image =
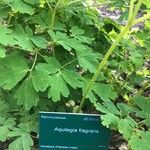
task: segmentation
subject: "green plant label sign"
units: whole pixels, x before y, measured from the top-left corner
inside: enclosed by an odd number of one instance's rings
[[[40,112],[40,139],[39,144],[40,150],[108,150],[109,140],[110,142],[111,131],[103,126],[100,122],[100,116],[98,115],[82,114],[62,113],[58,113]]]

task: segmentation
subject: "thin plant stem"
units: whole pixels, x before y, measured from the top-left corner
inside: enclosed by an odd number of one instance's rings
[[[55,19],[57,11],[61,2],[61,0],[58,0],[58,1],[54,9],[52,9],[52,13],[51,26],[50,27],[52,31],[55,23]]]
[[[52,13],[51,26],[50,27],[52,31],[55,23],[56,10],[55,7],[52,12]]]
[[[63,65],[62,68],[64,68],[69,65],[77,61],[77,59],[75,59]]]
[[[68,5],[70,5],[76,3],[81,2],[81,0],[75,0],[68,3]]]
[[[135,25],[139,23],[146,21],[144,20],[149,20],[150,18],[150,14],[146,14],[148,15],[144,15],[143,17],[136,19],[133,23],[133,25]]]
[[[134,4],[136,0],[131,0],[129,10],[129,18],[131,18],[134,10]]]
[[[84,93],[83,92],[83,97],[82,97],[78,110],[77,108],[77,112],[80,112],[82,108],[88,94],[95,82],[100,72],[105,66],[109,58],[114,50],[120,42],[124,36],[129,30],[132,26],[134,20],[137,15],[138,12],[142,4],[142,0],[139,0],[136,6],[132,16],[130,18],[129,16],[128,22],[127,24],[118,36],[116,40],[111,46],[108,50],[103,59],[100,63],[94,75],[87,86],[87,87]]]
[[[52,12],[53,9],[48,0],[46,0],[46,2]]]
[[[37,51],[35,54],[34,60],[32,66],[30,70],[31,73],[34,68],[37,60]]]
[[[55,18],[57,13],[57,11],[61,2],[61,0],[58,0],[58,1],[54,9],[51,9],[52,14],[51,19],[50,29],[53,30],[55,22]],[[55,52],[54,45],[52,45],[51,49],[52,48],[53,55],[55,58]]]
[[[138,13],[138,11],[139,11],[141,6],[143,2],[143,0],[139,0],[136,6],[134,12],[133,10],[133,15],[130,20],[130,17],[129,20],[129,24],[131,20],[132,23],[133,23]],[[132,24],[132,25],[133,25],[134,24]]]
[[[45,55],[43,55],[39,52],[36,53],[40,56],[46,61],[45,57],[43,56]]]
[[[7,25],[9,25],[13,16],[15,15],[11,14],[10,15],[8,19]]]
[[[73,60],[68,62],[61,67],[61,69],[62,69],[71,64],[77,61],[77,59],[75,59]],[[36,53],[40,56],[46,61],[45,57],[40,53],[38,52]]]

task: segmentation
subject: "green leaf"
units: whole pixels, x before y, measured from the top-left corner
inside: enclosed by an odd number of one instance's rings
[[[56,73],[56,72],[60,70],[61,66],[61,65],[58,61],[58,60],[52,57],[45,57],[45,58],[47,62],[48,63],[39,63],[36,67],[36,69],[47,73],[48,74]]]
[[[73,36],[83,35],[85,32],[83,29],[78,28],[78,26],[74,26],[71,28],[71,32]]]
[[[46,72],[39,70],[35,70],[34,72],[33,70],[31,77],[32,75],[32,81],[34,88],[37,92],[42,91],[42,92],[45,91],[50,84],[51,79],[49,75],[49,74],[46,73]]]
[[[41,10],[35,14],[34,15],[31,19],[31,22],[35,24],[38,24],[40,28],[38,29],[43,29],[40,31],[44,31],[42,30],[45,29],[49,28],[51,22],[51,18],[49,14],[48,12],[47,14],[47,10]]]
[[[4,4],[1,0],[0,2],[0,6],[1,4],[0,11],[0,18],[2,19],[7,18],[10,10],[9,8],[5,7],[6,6],[2,4]]]
[[[121,134],[123,134],[123,136],[125,139],[129,139],[133,133],[135,128],[134,127],[130,122],[128,119],[120,119],[118,123],[118,129]]]
[[[144,0],[143,2],[144,6],[145,4],[147,8],[150,8],[150,5],[149,0]]]
[[[25,112],[23,113],[22,114],[22,118],[20,120],[20,124],[17,126],[20,128],[24,131],[26,132],[30,132],[28,133],[33,132],[38,133],[38,128],[39,124],[38,121],[39,119],[37,113],[30,114],[32,113],[28,112]],[[50,103],[49,102],[48,100],[46,105]],[[43,104],[45,101],[43,103],[43,100],[41,100]]]
[[[7,28],[6,26],[0,26],[0,34],[2,38],[0,38],[0,44],[5,45],[14,45],[15,43],[16,42],[14,37],[12,33],[12,30]]]
[[[103,102],[103,104],[109,111],[110,112],[116,115],[120,115],[120,112],[115,105],[111,100],[107,100]]]
[[[121,103],[117,103],[117,106],[120,111],[122,115],[122,116],[126,116],[127,115],[133,111],[133,108],[127,105],[128,104]]]
[[[0,117],[4,117],[4,118],[8,116],[9,109],[9,105],[5,103],[5,102],[0,100]]]
[[[95,104],[97,110],[98,110],[104,113],[111,113],[116,115],[120,115],[120,113],[116,106],[115,106],[111,100],[106,100],[108,101],[104,101],[102,104],[98,103]]]
[[[40,3],[36,0],[32,0],[28,1],[29,0],[24,0],[24,2],[31,4],[37,4]]]
[[[22,0],[7,0],[6,3],[11,7],[14,12],[26,13],[32,15],[34,14],[34,8],[29,5]]]
[[[17,24],[15,28],[15,33],[14,31],[16,42],[17,40],[16,44],[17,44],[25,50],[30,51],[32,51],[34,48],[36,46],[40,48],[46,48],[47,40],[43,37],[33,35],[33,32],[31,28],[28,27],[30,26],[26,26],[25,29],[19,24]]]
[[[29,68],[26,63],[21,56],[13,55],[8,55],[8,56],[1,60],[0,63],[0,73],[1,71],[0,78],[0,86],[3,86],[4,89],[8,89],[9,90],[13,88],[16,84],[24,78],[26,74],[29,70]]]
[[[144,131],[139,131],[138,133],[133,135],[130,139],[129,142],[129,146],[130,144],[131,149],[136,150],[144,150],[142,149],[146,150],[149,150],[150,148],[150,143],[149,145],[150,137],[150,131],[142,132]]]
[[[92,101],[94,100],[90,98],[94,97],[92,95],[94,94],[95,96],[95,94],[100,97],[103,101],[109,101],[110,99],[113,100],[116,98],[117,98],[117,94],[114,90],[112,85],[108,84],[105,84],[96,82],[93,86],[91,90],[88,94],[86,98],[88,98]],[[86,81],[87,83],[84,83],[83,90],[83,94],[84,92],[86,87],[88,82],[88,80]]]
[[[142,121],[146,126],[150,127],[150,118],[146,118],[146,119]]]
[[[14,32],[15,36],[16,41],[17,39],[17,44],[25,50],[32,51],[34,46],[30,38],[31,38],[33,33],[32,34],[32,30],[29,32],[28,33],[26,32],[25,31],[21,25],[17,24],[15,28],[15,34]],[[26,27],[26,31],[30,30],[29,29],[29,27]]]
[[[140,66],[141,68],[144,62],[143,54],[139,53],[141,52],[135,51],[130,51],[130,56],[131,54],[130,59],[135,66],[139,68]],[[136,47],[135,49],[137,49]]]
[[[4,58],[6,56],[5,52],[6,54],[6,51],[4,47],[0,46],[0,58]]]
[[[29,133],[23,131],[22,129],[16,128],[16,130],[12,131],[13,132],[8,135],[11,137],[16,137],[16,138],[9,146],[9,150],[31,150],[31,148],[33,145],[33,141]]]
[[[54,33],[53,31],[49,30],[48,32],[54,42],[55,43],[60,45],[65,49],[69,51],[73,50],[71,49],[80,50],[85,50],[86,48],[86,46],[80,41],[75,38],[70,38],[72,37],[67,36],[67,34],[56,31],[58,32]]]
[[[37,46],[37,47],[45,49],[47,45],[47,41],[44,37],[40,36],[33,36],[31,39],[35,46]]]
[[[75,89],[77,89],[77,87],[82,87],[82,85],[81,76],[77,73],[71,70],[63,69],[61,72],[64,79],[69,85]]]
[[[69,50],[67,51],[71,51],[72,49],[76,50],[77,57],[78,59],[79,65],[85,69],[85,70],[89,70],[90,72],[94,72],[96,68],[98,65],[98,60],[99,56],[98,53],[94,53],[91,48],[88,48],[90,47],[84,45],[83,43],[84,42],[80,40],[80,42],[78,39],[67,36],[65,33],[58,32],[54,33],[53,31],[49,30],[49,32],[48,32],[53,40],[54,42],[55,43],[60,45],[64,47],[64,49]]]
[[[73,26],[71,29],[71,34],[72,32],[71,36],[74,37],[80,41],[84,43],[91,44],[94,39],[89,37],[86,35],[85,36],[85,31],[81,29],[76,26]]]
[[[79,64],[84,70],[88,70],[92,73],[94,73],[99,63],[98,58],[99,58],[99,54],[92,51],[93,50],[88,47],[86,47],[86,50],[82,49],[81,48],[78,52],[77,50],[77,56]]]
[[[8,139],[8,135],[13,128],[14,128],[15,124],[15,123],[14,119],[10,118],[8,119],[3,119],[3,122],[1,119],[0,126],[0,141],[4,142]]]
[[[51,86],[49,90],[48,96],[50,99],[51,97],[54,102],[55,102],[60,100],[61,96],[61,93],[64,97],[68,97],[70,93],[65,81],[64,80],[60,72],[58,73],[57,73],[51,76],[51,84],[50,84]]]
[[[150,118],[150,111],[149,107],[150,105],[150,99],[143,96],[135,96],[133,99],[134,103],[140,108],[140,110],[136,112],[139,117],[144,118]]]
[[[99,103],[95,103],[94,105],[96,109],[97,110],[101,112],[106,114],[109,113],[110,113],[108,109],[106,107]]]
[[[40,87],[40,84],[36,80],[36,78],[33,84],[36,90],[40,90],[40,92],[43,88],[45,90],[49,85],[50,87],[48,95],[49,98],[53,98],[51,99],[55,102],[60,100],[61,96],[68,97],[70,93],[68,88],[67,83],[72,87],[75,89],[82,86],[81,76],[76,72],[75,71],[63,68],[57,59],[52,57],[45,57],[45,61],[46,59],[47,63],[40,63],[36,66],[36,70],[41,72],[40,73],[38,76],[42,76],[43,73],[43,78],[40,80],[44,83],[41,83],[41,85],[44,87]],[[46,80],[44,81],[42,81],[42,80]],[[49,78],[48,76],[49,74]],[[37,84],[39,85],[36,85]]]
[[[66,34],[60,33],[61,32],[56,32],[56,34],[52,31],[50,31],[48,32],[52,39],[53,39],[54,43],[58,44],[64,47],[64,49],[69,50],[67,51],[71,51],[72,48],[71,47],[69,41],[69,39]]]
[[[115,129],[117,129],[118,121],[119,121],[119,117],[111,113],[107,113],[107,114],[101,116],[102,124],[108,128],[111,127]]]
[[[103,101],[107,101],[108,100],[109,102],[110,99],[113,100],[116,98],[117,98],[117,94],[114,90],[113,86],[109,84],[97,83],[93,86],[93,88],[92,89],[94,93],[96,93]]]
[[[14,96],[14,98],[18,99],[17,100],[17,104],[19,105],[23,105],[23,106],[26,110],[30,110],[33,106],[37,106],[38,100],[39,102],[39,97],[37,92],[36,92],[32,83],[32,78],[30,75],[22,84],[17,90]]]

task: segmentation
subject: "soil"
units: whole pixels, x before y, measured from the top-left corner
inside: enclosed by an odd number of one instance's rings
[[[128,150],[127,142],[125,141],[121,135],[117,132],[113,132],[110,144],[109,149],[110,150]]]

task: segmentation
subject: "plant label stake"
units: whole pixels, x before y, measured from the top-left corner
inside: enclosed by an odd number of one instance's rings
[[[40,134],[39,149],[42,150],[108,150],[108,147],[111,135],[111,131],[105,127],[101,124],[100,123],[100,116],[98,115],[89,114],[69,113],[65,113],[45,112],[40,112]]]

